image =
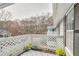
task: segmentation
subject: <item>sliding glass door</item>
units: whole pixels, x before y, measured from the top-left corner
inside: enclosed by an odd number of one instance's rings
[[[66,48],[71,52],[69,53],[73,55],[73,40],[74,34],[73,36],[74,32],[74,8],[72,8],[66,16]]]

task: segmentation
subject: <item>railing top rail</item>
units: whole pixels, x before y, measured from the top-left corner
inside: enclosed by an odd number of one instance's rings
[[[53,35],[41,34],[25,34],[23,35],[14,36],[6,37],[0,37],[3,38],[7,38],[18,37],[30,36],[49,36],[60,37],[64,37],[60,35]]]

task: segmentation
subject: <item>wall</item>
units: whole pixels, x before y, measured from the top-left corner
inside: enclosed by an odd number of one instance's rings
[[[60,25],[60,36],[63,36],[64,34],[64,25],[63,20]]]
[[[57,4],[53,4],[53,14],[54,26],[58,26],[57,25],[64,17],[65,15],[66,17],[67,12],[68,14],[73,4],[71,3],[59,3]],[[73,33],[71,32],[67,32],[66,39],[66,41],[65,41],[67,45],[66,47],[67,49],[66,50],[67,54],[73,55]],[[63,25],[66,25],[61,22],[60,25],[60,35],[64,35],[64,33],[63,33],[65,29],[64,29]],[[64,40],[64,39],[63,38],[63,40]]]
[[[58,4],[53,4],[53,15],[54,25],[55,27],[57,23],[58,25],[58,23],[63,17],[66,13],[69,8],[72,4],[73,3],[56,3]]]
[[[75,20],[75,41],[74,39],[75,46],[74,44],[75,48],[75,55],[78,56],[79,56],[79,4],[76,4],[75,7],[74,11],[75,13],[74,12]]]

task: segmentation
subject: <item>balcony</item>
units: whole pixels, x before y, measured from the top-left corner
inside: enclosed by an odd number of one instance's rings
[[[0,5],[1,10],[2,8],[0,15],[1,13],[0,18],[0,56],[58,56],[55,54],[55,50],[58,49],[64,49],[64,36],[63,38],[64,34],[63,36],[61,32],[60,34],[62,35],[59,35],[59,31],[60,32],[58,27],[56,28],[57,27],[52,27],[53,25],[52,10],[51,6],[53,5],[51,4],[46,3],[48,4],[22,4],[14,3],[16,4],[12,3],[11,4],[7,3],[3,3],[1,4]],[[29,51],[25,51],[25,49],[30,43],[32,46],[32,47]],[[36,16],[33,16],[33,12],[35,14]],[[37,12],[41,12],[39,13],[38,13],[39,15],[36,15],[37,14]],[[37,10],[39,9],[43,11],[41,11]],[[51,33],[51,35],[47,35],[49,34]],[[43,14],[40,13],[44,12]],[[53,30],[51,29],[54,28]],[[32,48],[35,47],[37,48]],[[45,7],[47,8],[44,8]],[[6,11],[7,10],[9,11]],[[45,16],[44,14],[45,13]]]

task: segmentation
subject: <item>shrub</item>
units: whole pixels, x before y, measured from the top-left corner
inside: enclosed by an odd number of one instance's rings
[[[57,55],[62,56],[66,56],[66,54],[65,50],[61,49],[57,49],[55,52]]]

